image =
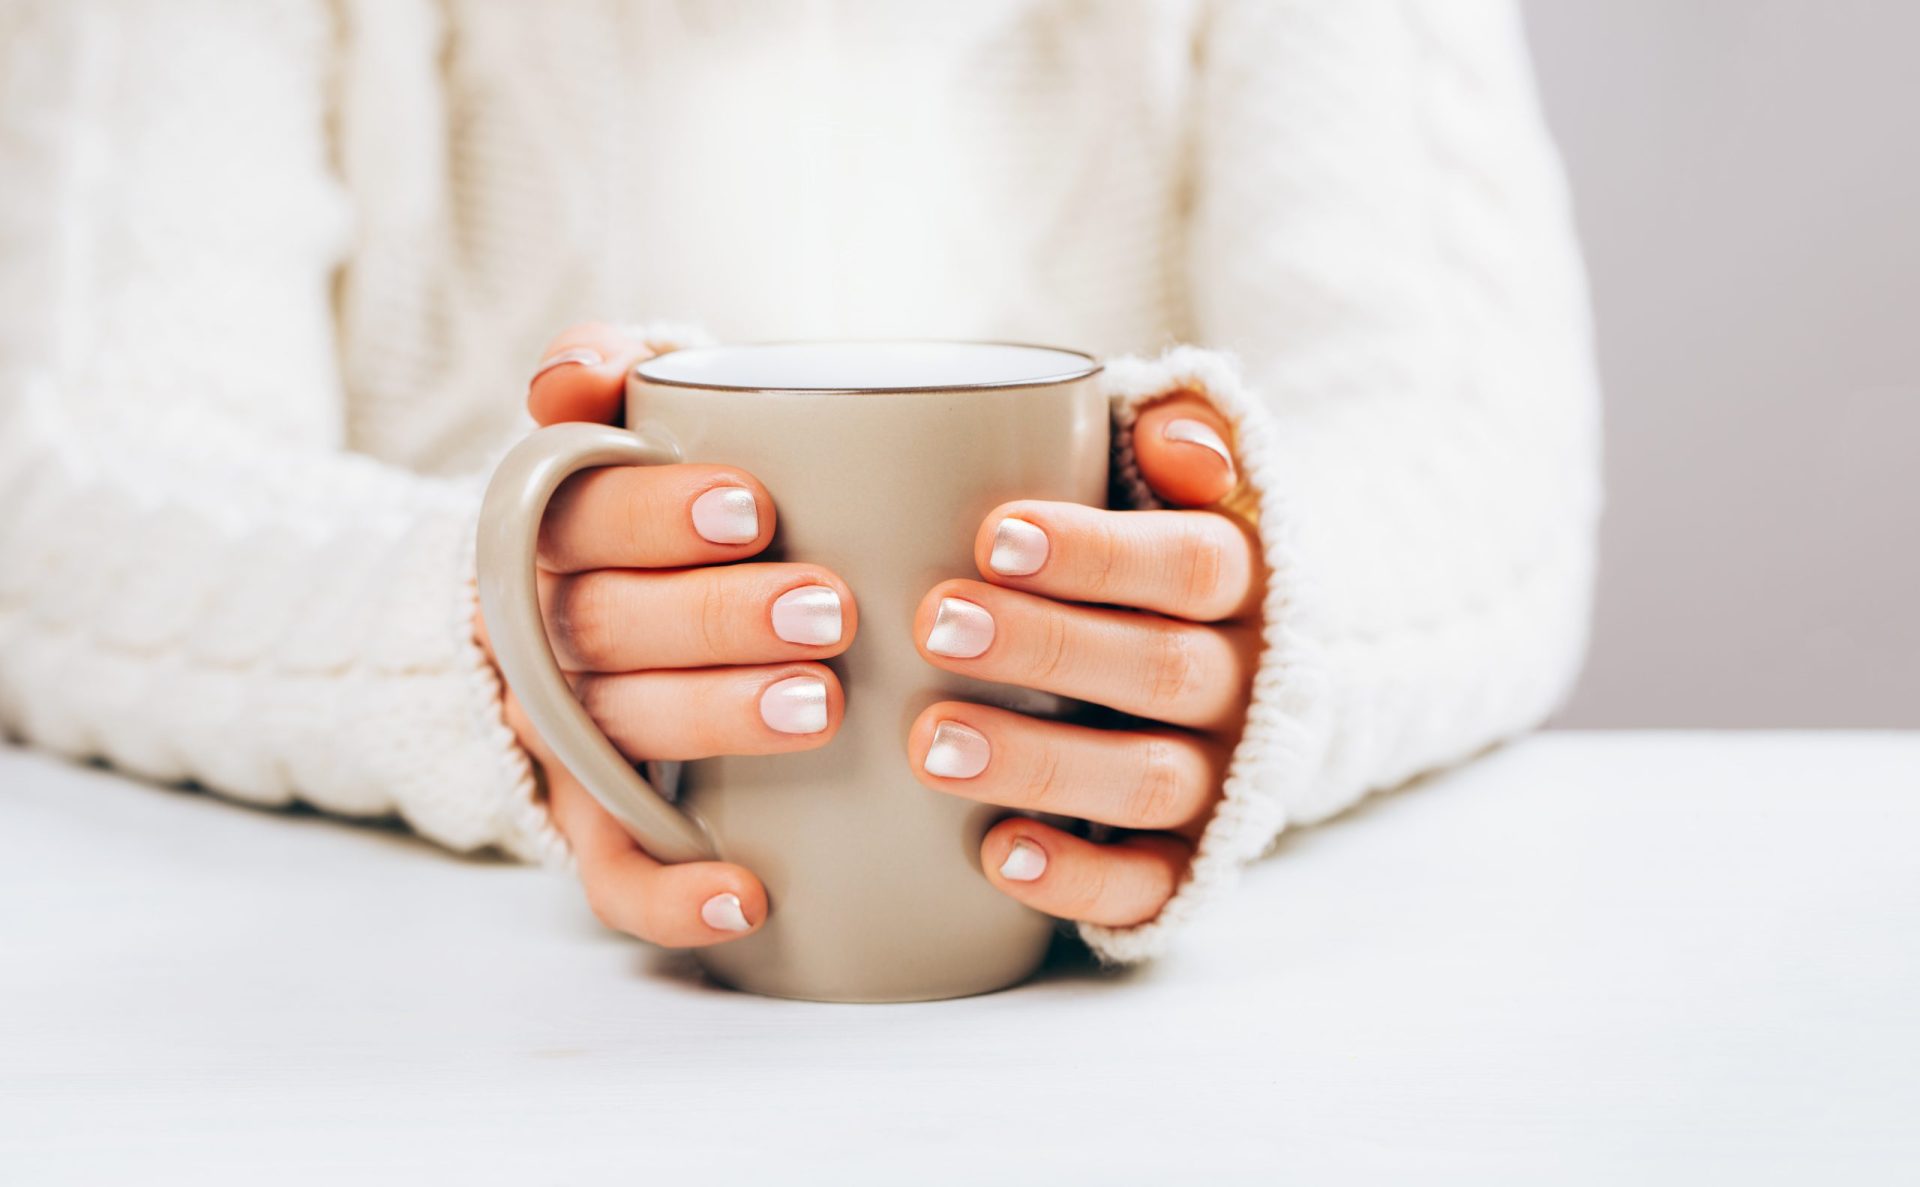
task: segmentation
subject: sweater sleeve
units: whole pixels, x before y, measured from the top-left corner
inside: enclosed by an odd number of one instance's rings
[[[1108,962],[1147,959],[1289,824],[1311,823],[1538,724],[1568,692],[1585,650],[1598,506],[1598,408],[1583,281],[1561,177],[1533,95],[1522,31],[1510,5],[1496,0],[1420,5],[1229,0],[1208,10],[1201,43],[1188,285],[1196,347],[1110,365],[1124,480],[1131,478],[1127,431],[1134,409],[1178,390],[1208,394],[1234,424],[1246,485],[1237,498],[1256,521],[1269,572],[1262,619],[1265,647],[1245,728],[1185,885],[1155,921],[1127,929],[1082,927],[1083,937]]]
[[[0,20],[0,165],[0,456],[0,725],[16,737],[156,780],[193,783],[261,805],[301,801],[354,817],[397,815],[431,839],[461,850],[493,846],[532,860],[560,853],[523,755],[499,716],[497,681],[472,639],[471,543],[479,490],[469,481],[429,478],[347,451],[331,295],[349,235],[347,204],[328,157],[326,65],[333,29],[320,3],[149,6],[48,2],[10,5]]]

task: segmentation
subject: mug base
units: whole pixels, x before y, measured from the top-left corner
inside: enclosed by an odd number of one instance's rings
[[[894,978],[876,978],[855,974],[825,979],[795,976],[790,970],[757,967],[708,958],[723,954],[725,947],[695,951],[695,958],[707,979],[724,988],[778,999],[847,1004],[888,1004],[938,1001],[985,995],[1013,988],[1032,978],[1044,962],[1049,945],[1042,943],[1030,958],[1014,964],[970,970],[968,974],[951,973],[943,978],[906,983]]]

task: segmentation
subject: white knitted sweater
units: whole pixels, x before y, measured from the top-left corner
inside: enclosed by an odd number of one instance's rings
[[[543,337],[576,318],[679,319],[726,339],[912,335],[1006,337],[1133,354],[1105,372],[1120,411],[1179,386],[1207,390],[1234,416],[1271,569],[1264,661],[1247,730],[1188,884],[1155,924],[1082,933],[1109,960],[1143,958],[1287,824],[1314,820],[1541,721],[1568,687],[1584,647],[1596,509],[1597,408],[1583,292],[1562,183],[1535,104],[1516,15],[1502,2],[1032,0],[497,4],[484,0],[215,0],[153,5],[45,0],[0,7],[0,724],[39,745],[262,804],[304,801],[344,815],[396,814],[443,845],[565,861],[471,633],[470,548],[480,472],[523,424],[523,387]]]

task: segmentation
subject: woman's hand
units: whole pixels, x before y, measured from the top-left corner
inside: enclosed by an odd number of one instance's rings
[[[843,716],[843,694],[835,675],[819,660],[843,653],[856,634],[855,599],[839,576],[814,564],[737,563],[764,550],[775,531],[774,503],[756,478],[734,467],[685,464],[650,467],[610,467],[581,473],[560,487],[543,520],[538,551],[540,599],[553,649],[588,713],[620,751],[636,762],[809,750],[831,740]],[[611,927],[671,948],[704,946],[752,933],[767,917],[766,893],[754,875],[736,864],[714,861],[664,865],[645,853],[546,748],[509,689],[506,719],[543,771],[554,820],[571,845],[594,914]],[[654,351],[613,327],[592,324],[572,328],[553,342],[529,389],[529,409],[540,423],[619,420],[627,370]]]
[[[1048,721],[962,701],[934,703],[911,727],[909,752],[920,781],[938,791],[1021,810],[1081,818],[1124,830],[1113,843],[1099,844],[1022,815],[998,823],[984,837],[980,858],[991,882],[1008,895],[1058,918],[1118,927],[1151,921],[1176,891],[1220,793],[1224,766],[1240,731],[1258,651],[1257,608],[1264,575],[1253,535],[1243,524],[1215,511],[1108,511],[1068,503],[1016,501],[994,509],[974,541],[976,566],[986,581],[954,580],[935,585],[917,610],[916,639],[925,660],[945,670],[1096,703],[1126,715],[1117,729]],[[1142,477],[1165,502],[1187,508],[1218,503],[1237,481],[1222,418],[1200,399],[1182,395],[1145,409],[1135,422],[1135,450]]]

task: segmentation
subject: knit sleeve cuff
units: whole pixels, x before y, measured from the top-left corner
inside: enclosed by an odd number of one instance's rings
[[[1143,407],[1179,393],[1205,397],[1230,423],[1241,485],[1222,505],[1255,525],[1269,575],[1261,603],[1263,643],[1243,732],[1228,764],[1221,798],[1200,839],[1185,881],[1155,919],[1129,928],[1080,924],[1078,933],[1104,963],[1119,964],[1148,960],[1164,952],[1175,933],[1213,900],[1230,889],[1246,863],[1266,851],[1287,822],[1288,792],[1310,780],[1325,729],[1326,698],[1318,693],[1320,666],[1312,660],[1310,633],[1301,629],[1308,602],[1288,541],[1289,511],[1275,463],[1274,424],[1268,410],[1246,391],[1231,357],[1192,347],[1177,347],[1154,359],[1127,357],[1109,361],[1101,377],[1111,402],[1114,426],[1114,480],[1120,501],[1142,508],[1160,506],[1139,475],[1132,444],[1134,418]]]
[[[564,866],[570,861],[570,849],[554,824],[532,760],[507,723],[504,714],[505,683],[477,638],[478,602],[474,546],[469,542],[461,561],[462,576],[452,599],[454,631],[469,694],[472,726],[486,754],[486,794],[495,801],[500,828],[496,842],[500,849],[520,860],[548,866]]]

